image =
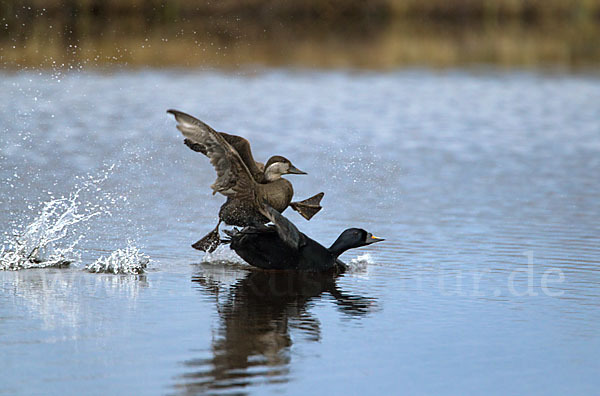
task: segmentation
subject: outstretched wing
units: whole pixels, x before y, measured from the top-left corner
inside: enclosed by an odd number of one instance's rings
[[[194,151],[197,152],[199,152],[205,155],[207,155],[206,149],[203,145],[196,143],[191,140],[187,138],[184,139],[184,144]]]
[[[293,249],[298,249],[302,244],[303,238],[301,233],[293,223],[276,210],[264,203],[261,211],[275,226],[279,237],[288,245]]]
[[[168,110],[167,112],[174,115],[178,123],[177,127],[182,133],[191,143],[203,146],[210,161],[217,173],[217,180],[210,186],[213,190],[213,194],[218,192],[228,197],[236,197],[241,198],[255,193],[255,182],[249,170],[240,157],[238,153],[221,135],[206,124],[192,116],[176,110]]]
[[[261,183],[264,178],[264,165],[255,161],[253,157],[250,145],[247,139],[240,136],[233,135],[222,132],[216,132],[235,149],[246,166],[257,182]],[[186,138],[183,143],[194,151],[207,155],[206,149],[203,145]]]

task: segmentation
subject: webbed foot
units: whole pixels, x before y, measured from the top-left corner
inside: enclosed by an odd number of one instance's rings
[[[299,202],[294,202],[290,203],[290,207],[297,212],[306,219],[309,220],[321,210],[320,202],[324,195],[322,191],[321,193],[317,194],[314,196]]]
[[[227,237],[226,238],[222,238],[221,241],[222,244],[231,244],[232,239],[241,232],[238,228],[234,227],[230,230],[226,230],[228,229],[223,230]]]
[[[192,247],[199,250],[210,253],[214,252],[221,243],[221,239],[219,233],[219,223],[216,228],[201,239],[193,244]]]
[[[230,238],[234,236],[240,232],[239,229],[238,229],[234,227],[230,230],[225,229],[225,230],[222,231]]]

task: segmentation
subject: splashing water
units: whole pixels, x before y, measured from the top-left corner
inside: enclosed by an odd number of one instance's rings
[[[348,264],[348,273],[357,276],[368,277],[369,266],[375,262],[370,253],[364,253],[350,260]]]
[[[103,213],[110,214],[107,207],[89,202],[81,205],[79,198],[82,192],[99,189],[99,185],[109,177],[114,167],[112,164],[100,178],[89,177],[83,184],[67,197],[53,199],[44,203],[37,217],[20,232],[17,226],[11,234],[6,234],[0,250],[0,270],[16,270],[32,268],[61,267],[67,266],[80,259],[80,254],[74,249],[84,235],[74,236],[74,225],[88,220]],[[83,213],[79,213],[83,206]],[[63,246],[58,246],[59,241]]]
[[[206,252],[202,259],[202,263],[223,264],[238,264],[242,266],[247,266],[248,264],[236,254],[233,250],[229,248],[229,245],[219,245],[215,251],[211,253]]]
[[[13,234],[12,239],[5,240],[0,251],[0,270],[16,270],[30,268],[57,267],[67,266],[79,257],[74,249],[81,237],[76,238],[64,247],[56,247],[55,242],[65,239],[70,233],[70,227],[100,214],[100,211],[92,211],[85,214],[78,213],[79,205],[77,199],[81,190],[81,188],[67,198],[54,199],[45,203],[38,217],[26,227],[23,232]]]
[[[350,264],[359,267],[363,267],[369,264],[373,264],[375,262],[370,253],[365,253],[353,258],[350,262]]]
[[[139,274],[144,273],[150,260],[148,256],[144,254],[129,241],[127,247],[124,249],[118,249],[112,252],[109,256],[99,258],[93,263],[85,267],[86,270],[93,273],[133,274]]]

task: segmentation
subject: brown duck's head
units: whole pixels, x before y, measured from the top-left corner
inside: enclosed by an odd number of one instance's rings
[[[297,168],[286,158],[282,156],[274,156],[269,159],[265,165],[264,169],[265,177],[267,181],[273,181],[279,179],[282,175],[289,174],[306,174],[306,172],[302,171]]]

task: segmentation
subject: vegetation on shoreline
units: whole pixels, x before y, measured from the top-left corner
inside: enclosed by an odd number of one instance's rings
[[[370,1],[354,0],[224,0],[207,2],[147,0],[14,0],[0,2],[0,68],[9,69],[56,67],[78,68],[123,65],[131,67],[156,66],[197,67],[201,66],[234,68],[257,64],[272,66],[375,68],[386,69],[404,66],[454,67],[469,64],[491,64],[503,67],[594,67],[600,64],[600,0],[374,0]]]
[[[34,13],[42,10],[47,14],[55,16],[84,15],[100,18],[108,16],[143,15],[149,18],[171,19],[176,18],[237,16],[267,19],[299,19],[303,18],[333,20],[340,19],[418,17],[445,19],[480,19],[509,18],[525,20],[556,18],[566,19],[600,18],[600,0],[395,0],[227,0],[205,1],[181,0],[8,0],[1,3],[0,18],[10,19],[16,14],[24,12]]]

